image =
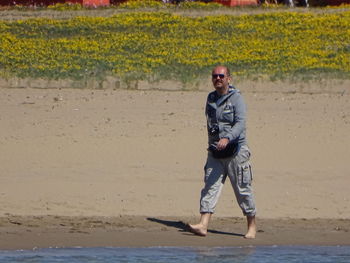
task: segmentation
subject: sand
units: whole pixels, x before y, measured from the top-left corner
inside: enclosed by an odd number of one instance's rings
[[[160,245],[183,246],[204,246],[298,244],[350,245],[350,198],[349,194],[350,172],[349,168],[350,154],[350,82],[329,81],[305,84],[244,82],[237,85],[241,89],[248,106],[248,142],[253,154],[254,184],[258,213],[259,232],[255,240],[242,239],[246,226],[228,183],[225,187],[207,237],[197,237],[185,231],[184,223],[197,221],[199,196],[203,181],[203,167],[206,156],[206,135],[204,105],[209,86],[190,91],[172,90],[164,91],[143,89],[137,90],[113,89],[72,89],[0,88],[0,249],[13,249],[41,247],[98,246],[147,246]]]
[[[299,245],[318,245],[323,246],[350,245],[349,234],[349,220],[331,219],[316,219],[312,220],[300,219],[258,219],[259,227],[256,239],[252,240],[244,239],[242,235],[246,232],[244,219],[235,217],[227,218],[214,218],[209,228],[209,234],[205,237],[198,237],[186,231],[186,222],[196,220],[194,217],[156,217],[134,216],[108,217],[70,217],[48,216],[10,216],[0,219],[0,249],[20,249],[54,248],[71,247],[136,247],[169,246],[211,247],[236,246],[250,246]]]

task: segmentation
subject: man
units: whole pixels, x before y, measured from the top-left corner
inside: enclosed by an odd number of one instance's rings
[[[205,185],[201,192],[200,207],[201,218],[199,224],[189,224],[190,231],[199,236],[206,236],[208,226],[211,216],[214,212],[219,197],[226,178],[229,177],[232,186],[238,203],[244,214],[247,218],[248,230],[244,237],[247,238],[255,238],[256,230],[255,214],[256,212],[254,198],[251,185],[252,179],[251,165],[249,161],[250,153],[245,135],[246,107],[240,92],[229,85],[231,78],[229,69],[224,66],[216,66],[212,72],[212,80],[215,90],[208,95],[206,106],[206,111],[208,135],[208,152],[207,161],[205,167]]]

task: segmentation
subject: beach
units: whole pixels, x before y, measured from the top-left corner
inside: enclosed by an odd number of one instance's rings
[[[327,246],[350,245],[349,236],[349,220],[333,219],[258,219],[259,228],[256,239],[250,240],[243,238],[246,223],[243,218],[214,218],[209,228],[209,234],[205,237],[198,237],[186,231],[186,222],[196,220],[196,217],[155,217],[133,216],[109,217],[86,217],[30,216],[18,217],[11,216],[1,219],[0,246],[2,250],[27,249],[81,247],[91,248],[96,247],[130,247],[134,248],[147,247],[162,247],[166,246],[177,247],[220,247],[271,246]]]
[[[247,134],[249,146],[252,152],[253,182],[256,197],[258,230],[256,240],[245,240],[241,235],[245,233],[246,223],[237,205],[230,185],[226,183],[207,237],[197,237],[186,231],[186,223],[197,221],[200,191],[203,185],[203,168],[206,156],[207,133],[205,124],[204,107],[207,94],[211,89],[210,85],[203,85],[195,89],[180,90],[177,85],[167,82],[154,85],[138,85],[136,90],[106,87],[101,89],[55,88],[10,88],[5,85],[0,85],[0,249],[28,249],[44,247],[99,246],[230,246],[255,245],[350,245],[350,198],[348,192],[350,177],[348,165],[350,153],[350,81],[328,80],[305,83],[261,82],[243,82],[236,85],[241,91],[248,106]]]

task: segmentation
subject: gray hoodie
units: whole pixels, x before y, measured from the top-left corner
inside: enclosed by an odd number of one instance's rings
[[[229,146],[232,146],[233,152],[237,152],[241,146],[247,143],[245,134],[246,128],[245,124],[246,122],[246,107],[242,97],[240,91],[230,86],[228,94],[221,96],[215,91],[208,94],[206,106],[206,111],[208,135],[208,139],[209,149],[215,149],[218,141],[222,138],[229,138]]]

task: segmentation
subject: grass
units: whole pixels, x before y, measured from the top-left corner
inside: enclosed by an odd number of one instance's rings
[[[281,7],[272,7],[229,8],[193,3],[177,7],[149,1],[148,5],[135,1],[133,5],[108,8],[88,9],[76,6],[61,5],[33,10],[11,8],[0,11],[1,16],[0,25],[0,76],[7,77],[57,79],[73,79],[80,80],[90,78],[103,80],[106,76],[119,77],[127,81],[138,80],[156,81],[161,80],[178,80],[187,83],[207,75],[211,68],[219,63],[229,65],[234,75],[242,79],[299,80],[317,79],[321,75],[329,78],[350,79],[350,10],[348,6],[332,8],[288,9]]]

